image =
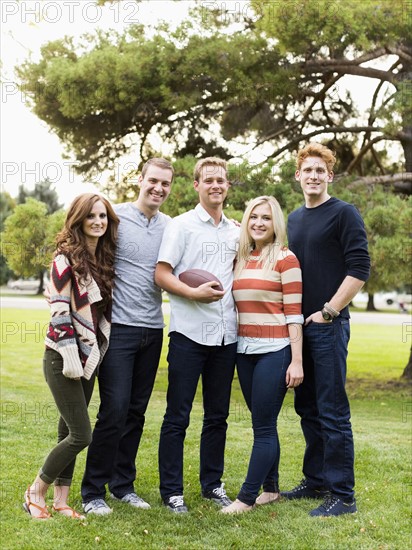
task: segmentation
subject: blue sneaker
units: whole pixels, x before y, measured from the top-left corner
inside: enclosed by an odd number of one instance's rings
[[[308,486],[306,479],[302,479],[299,485],[289,491],[283,491],[279,494],[283,497],[290,500],[304,498],[323,499],[327,497],[329,491],[322,489],[315,489]]]
[[[346,503],[339,498],[331,495],[326,497],[324,502],[317,508],[312,510],[309,515],[313,517],[317,516],[320,517],[325,517],[338,516],[344,514],[357,512],[356,502],[355,498],[351,503]]]

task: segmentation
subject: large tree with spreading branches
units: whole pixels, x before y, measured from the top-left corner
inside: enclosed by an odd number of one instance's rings
[[[131,25],[123,34],[107,32],[85,37],[79,44],[69,37],[46,44],[39,62],[28,62],[19,69],[22,89],[31,97],[34,112],[49,125],[78,161],[77,170],[85,174],[112,168],[122,155],[137,148],[142,159],[151,154],[151,140],[156,134],[173,156],[218,154],[229,158],[236,151],[278,160],[310,139],[326,141],[339,153],[339,172],[379,178],[373,181],[388,183],[400,191],[410,193],[412,186],[412,18],[405,0],[345,0],[309,0],[277,2],[255,0],[249,4],[237,3],[239,11],[225,12],[225,2],[195,2],[191,16],[172,32],[166,23],[158,25],[154,33],[139,25]],[[373,158],[374,173],[364,174],[364,159]],[[395,153],[390,167],[382,158],[390,146]],[[358,111],[355,88],[369,107]]]

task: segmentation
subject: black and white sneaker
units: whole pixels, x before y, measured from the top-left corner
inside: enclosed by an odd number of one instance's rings
[[[211,500],[221,507],[229,506],[232,502],[227,495],[224,486],[223,482],[219,487],[217,487],[211,491],[203,494],[203,498]]]
[[[175,495],[170,497],[166,500],[164,502],[165,505],[171,512],[180,514],[181,513],[187,513],[188,509],[184,501],[183,495]]]

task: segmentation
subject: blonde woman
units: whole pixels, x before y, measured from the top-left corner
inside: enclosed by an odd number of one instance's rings
[[[303,317],[301,313],[302,289],[300,265],[296,257],[285,245],[286,233],[284,217],[279,204],[274,197],[262,196],[253,200],[248,204],[242,220],[239,251],[235,269],[233,293],[238,312],[238,332],[237,369],[240,383],[246,403],[252,415],[254,440],[247,475],[235,501],[229,506],[222,509],[223,513],[241,513],[251,510],[254,506],[272,503],[279,499],[278,470],[280,451],[277,429],[277,420],[287,389],[297,387],[303,381],[302,354],[302,331]],[[264,491],[258,496],[261,486]]]

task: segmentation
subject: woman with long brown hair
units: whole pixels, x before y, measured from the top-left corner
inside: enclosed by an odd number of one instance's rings
[[[70,507],[67,502],[77,454],[91,442],[91,425],[87,409],[91,398],[97,369],[107,348],[110,334],[110,322],[111,300],[114,277],[114,255],[119,221],[110,203],[102,196],[92,193],[85,193],[75,198],[68,211],[63,229],[56,237],[56,249],[50,272],[49,298],[51,318],[45,341],[46,347],[43,362],[44,375],[60,413],[58,428],[58,444],[51,450],[33,483],[27,489],[23,506],[27,513],[37,519],[49,519],[51,515],[46,504],[46,496],[49,486],[54,482],[53,512],[77,519],[84,518]]]

